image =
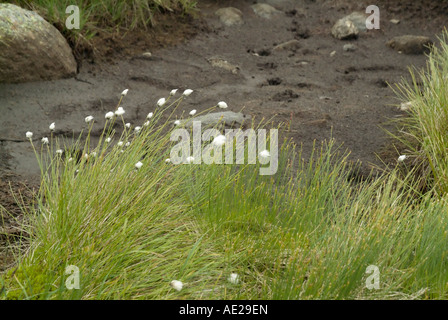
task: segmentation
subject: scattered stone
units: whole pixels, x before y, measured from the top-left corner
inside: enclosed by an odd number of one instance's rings
[[[363,32],[367,31],[366,22],[366,20],[368,17],[369,16],[364,13],[360,12],[354,12],[347,16],[346,16],[340,20],[346,21],[350,21],[353,22],[353,23],[358,30],[358,31]]]
[[[142,56],[143,58],[148,59],[152,57],[152,53],[150,52],[146,52],[142,54]]]
[[[354,12],[340,19],[339,19],[333,27],[331,32],[334,37],[341,40],[346,39],[357,38],[360,32],[365,32],[368,30],[366,26],[366,20],[368,17],[365,13],[359,12]]]
[[[391,40],[386,43],[386,45],[399,52],[407,54],[422,54],[429,51],[428,47],[432,45],[433,43],[429,37],[423,36],[407,35],[403,35],[405,36],[400,36],[392,38]]]
[[[319,99],[322,100],[332,100],[332,98],[328,96],[319,96]]]
[[[33,81],[51,80],[72,77],[76,75],[77,71],[77,65],[71,49],[66,40],[55,27],[46,21],[35,12],[23,9],[13,4],[0,4],[0,82],[15,83]]]
[[[263,18],[269,19],[275,14],[277,14],[281,12],[270,5],[263,3],[258,3],[251,6],[256,15],[257,15]]]
[[[389,21],[393,24],[399,24],[400,22],[400,20],[396,19],[392,19]]]
[[[223,59],[219,58],[209,58],[208,61],[213,67],[221,68],[225,70],[229,71],[233,74],[238,74],[238,73],[240,69],[238,66],[234,65]]]
[[[243,16],[242,12],[238,9],[233,7],[226,7],[228,8],[224,8],[218,9],[215,13],[215,15],[219,16],[220,20],[224,25],[229,26],[242,25],[243,23]]]
[[[343,46],[343,50],[347,52],[351,52],[356,50],[358,48],[353,44],[346,44]]]
[[[301,46],[299,41],[295,39],[279,44],[273,48],[274,51],[289,50],[296,50],[300,48],[300,46]]]
[[[335,56],[337,52],[336,51],[332,51],[330,54],[330,57],[334,57]]]
[[[200,121],[203,128],[207,126],[211,126],[213,127],[218,124],[222,124],[229,127],[239,127],[250,121],[251,119],[250,115],[246,115],[241,113],[237,113],[230,111],[221,112],[211,113],[191,119],[184,121],[183,125],[186,127],[190,127],[193,125],[193,121]]]
[[[341,40],[352,39],[357,38],[359,33],[359,31],[352,21],[340,19],[336,23],[332,28],[331,32],[334,37]]]

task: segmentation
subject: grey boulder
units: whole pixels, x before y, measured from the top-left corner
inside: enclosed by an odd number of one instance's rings
[[[66,40],[57,29],[36,13],[32,11],[26,10],[12,4],[0,4],[0,82],[15,83],[33,81],[51,80],[75,76],[77,71],[77,65],[71,49]]]

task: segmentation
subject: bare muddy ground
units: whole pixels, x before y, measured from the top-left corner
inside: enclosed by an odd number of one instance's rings
[[[115,108],[122,90],[128,88],[129,92],[122,105],[126,109],[125,120],[135,125],[143,123],[145,116],[155,109],[157,99],[167,96],[170,90],[191,88],[195,92],[182,104],[178,115],[191,109],[206,110],[222,100],[227,102],[231,111],[241,111],[259,120],[273,117],[277,121],[291,121],[290,135],[295,142],[304,146],[305,156],[310,153],[313,142],[334,138],[351,152],[350,159],[362,161],[364,173],[374,166],[383,166],[382,162],[394,164],[397,154],[383,129],[395,130],[390,121],[406,114],[397,108],[398,101],[387,84],[399,82],[402,77],[409,78],[407,67],[414,66],[418,68],[425,66],[426,56],[400,54],[385,45],[386,41],[395,36],[410,34],[427,36],[436,41],[448,20],[447,6],[440,1],[377,1],[381,14],[380,30],[369,30],[356,40],[342,41],[331,37],[331,28],[338,19],[354,11],[364,11],[371,1],[283,1],[282,12],[268,20],[255,15],[251,7],[254,1],[205,1],[199,1],[203,19],[182,27],[187,35],[197,32],[194,37],[172,44],[174,22],[159,39],[158,48],[140,38],[98,42],[102,45],[113,42],[113,46],[100,51],[108,57],[95,64],[89,59],[83,61],[76,79],[20,84],[0,84],[0,188],[6,188],[6,181],[13,177],[13,189],[18,190],[22,181],[38,182],[39,170],[32,148],[25,137],[25,131],[33,131],[36,145],[40,149],[40,138],[49,135],[48,124],[56,122],[56,135],[76,136],[85,125],[84,116],[93,115],[99,122],[94,126],[100,131],[105,113]],[[224,27],[214,13],[218,8],[234,6],[243,12],[244,25]],[[299,40],[299,47],[280,51],[273,50],[274,46],[293,39]],[[236,67],[233,71],[210,64],[211,59],[221,59]],[[11,208],[11,193],[0,192],[0,204]],[[348,43],[356,45],[357,49],[352,52],[343,52],[343,45]],[[151,59],[142,58],[141,53],[152,51]],[[159,48],[164,36],[169,47]],[[401,20],[399,24],[389,22],[393,18]]]

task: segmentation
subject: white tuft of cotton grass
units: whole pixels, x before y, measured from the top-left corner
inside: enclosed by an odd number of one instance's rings
[[[121,107],[117,107],[119,108],[115,111],[115,115],[119,116],[123,116],[121,115],[125,114],[125,110]]]
[[[181,291],[183,287],[183,283],[182,282],[177,280],[172,280],[170,284],[172,288],[173,288],[178,291]]]
[[[219,102],[218,102],[217,106],[220,108],[224,109],[228,108],[228,106],[226,102],[222,101],[221,101]]]
[[[238,284],[239,282],[239,275],[235,273],[231,273],[229,277],[228,276],[228,281],[233,284]]]
[[[105,115],[105,118],[108,119],[112,119],[114,116],[114,112],[110,111],[111,112],[107,112]]]

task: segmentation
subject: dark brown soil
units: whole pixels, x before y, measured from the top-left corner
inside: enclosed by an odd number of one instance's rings
[[[39,180],[39,169],[29,142],[25,138],[25,131],[33,131],[36,145],[40,146],[40,139],[48,134],[49,123],[56,122],[57,134],[77,135],[84,126],[84,116],[91,115],[98,119],[97,130],[101,127],[106,112],[114,109],[123,89],[130,89],[122,105],[126,109],[125,120],[140,125],[148,112],[153,111],[157,100],[168,95],[170,90],[191,88],[195,91],[183,104],[180,110],[188,113],[191,109],[206,110],[222,100],[227,102],[231,111],[242,111],[258,120],[274,118],[278,122],[291,122],[290,130],[287,134],[304,147],[304,157],[309,154],[314,141],[323,141],[333,137],[352,153],[350,159],[362,162],[361,173],[365,173],[375,166],[394,165],[398,155],[384,129],[395,131],[391,121],[406,115],[396,107],[399,102],[388,85],[409,77],[408,67],[414,66],[418,68],[425,66],[425,55],[402,55],[384,45],[392,37],[407,34],[428,36],[436,42],[448,20],[447,2],[433,0],[375,1],[381,11],[380,30],[369,30],[356,40],[340,41],[331,36],[331,28],[338,19],[354,11],[364,11],[371,1],[325,0],[296,0],[293,8],[285,9],[282,14],[267,20],[257,17],[250,7],[255,1],[234,0],[222,1],[200,0],[201,18],[176,18],[171,15],[161,16],[156,29],[131,32],[121,36],[101,34],[93,41],[93,47],[78,52],[81,59],[80,69],[76,79],[20,84],[0,84],[0,203],[15,216],[20,215],[20,210],[9,192],[7,181],[12,181],[13,190],[22,190],[22,181],[29,181],[36,187]],[[233,6],[243,11],[245,24],[237,27],[223,27],[214,13],[217,8]],[[238,67],[236,74],[209,64],[209,58],[220,58]],[[293,39],[299,40],[300,47],[292,50],[274,51],[274,46]],[[353,43],[358,48],[353,53],[341,50],[345,43]],[[0,228],[8,228],[13,224],[7,217]],[[152,59],[141,59],[141,53],[152,52]],[[401,22],[396,25],[390,22],[393,17]]]

